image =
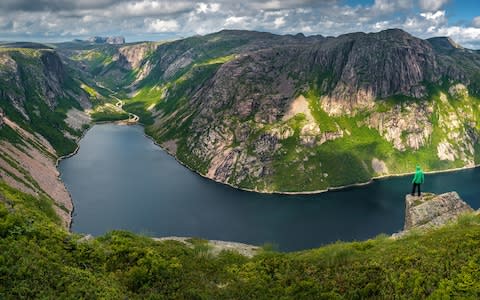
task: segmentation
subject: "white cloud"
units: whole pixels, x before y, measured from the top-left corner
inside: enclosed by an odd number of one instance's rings
[[[472,24],[475,28],[476,27],[480,28],[480,16],[478,16],[474,18],[472,22]]]
[[[458,26],[452,26],[450,27],[445,27],[438,30],[438,34],[440,35],[452,37],[455,41],[460,43],[461,44],[464,42],[468,42],[474,40],[480,40],[480,28],[468,27],[467,28]]]
[[[227,26],[242,26],[246,24],[247,22],[247,17],[243,17],[229,16],[225,21],[224,25]]]
[[[391,24],[387,21],[381,21],[383,22],[378,22],[374,24],[374,28],[378,30],[381,30],[388,29],[390,25],[388,24]]]
[[[221,6],[219,3],[204,3],[202,2],[197,4],[196,11],[198,13],[214,13],[219,11]]]
[[[443,7],[443,6],[449,2],[449,0],[420,0],[419,3],[419,5],[422,10],[429,11],[436,11]]]
[[[397,11],[402,10],[408,9],[413,7],[413,3],[412,0],[375,0],[373,6],[371,7],[372,11],[376,12],[377,13],[392,13]]]
[[[450,35],[454,40],[467,47],[480,48],[480,39],[477,32],[480,27],[480,16],[473,19],[469,25],[449,24],[448,0],[373,0],[371,4],[348,5],[344,0],[247,0],[240,1],[226,0],[120,0],[41,0],[35,2],[30,0],[0,0],[0,39],[35,40],[39,41],[55,39],[62,40],[99,35],[125,35],[128,41],[147,39],[156,40],[190,36],[194,34],[205,34],[218,31],[224,28],[269,31],[280,34],[292,33],[319,34],[326,36],[334,36],[355,31],[373,32],[389,28],[401,28],[416,36],[423,38],[442,35]]]
[[[178,30],[179,30],[179,25],[176,20],[165,20],[158,19],[148,22],[147,29],[150,32],[160,33],[163,32],[174,32]]]
[[[445,19],[445,11],[438,11],[434,13],[430,12],[423,13],[419,14],[426,19],[428,20],[435,21],[440,21]]]
[[[276,17],[273,23],[275,28],[277,29],[283,26],[286,22],[284,17],[278,17],[277,19]]]
[[[192,10],[195,6],[193,2],[185,0],[176,1],[154,0],[133,0],[135,1],[124,2],[120,2],[109,9],[103,10],[97,10],[97,12],[103,13],[103,14],[113,18],[124,17],[143,17],[147,16],[151,17],[158,16],[166,16],[181,13]]]

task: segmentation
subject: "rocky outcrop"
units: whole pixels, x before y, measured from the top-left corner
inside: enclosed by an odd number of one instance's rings
[[[375,99],[388,97],[399,94],[419,98],[426,96],[426,89],[421,82],[430,82],[438,80],[440,74],[434,51],[428,42],[414,37],[400,29],[393,29],[371,34],[356,33],[341,36],[336,39],[331,39],[320,45],[316,60],[323,64],[323,68],[330,70],[329,88],[327,88],[327,95],[323,96],[322,107],[328,112],[335,115],[355,113],[357,109],[372,108]]]
[[[84,129],[84,126],[88,125],[91,121],[91,117],[86,113],[77,109],[73,108],[69,110],[68,109],[66,116],[67,116],[65,120],[66,124],[71,128],[76,130],[80,130],[80,131]]]
[[[132,69],[136,69],[140,67],[146,56],[157,49],[158,45],[157,43],[140,43],[142,44],[129,45],[122,47],[118,49],[119,55],[123,56],[126,62],[124,67]]]
[[[450,38],[448,37],[433,37],[433,38],[426,39],[434,48],[444,50],[448,50],[446,51],[457,49],[463,49],[463,47],[458,44]]]
[[[260,247],[236,242],[231,242],[215,240],[207,240],[203,241],[208,248],[207,252],[215,256],[216,256],[223,251],[231,251],[236,252],[242,255],[250,258],[254,256],[259,253],[261,249]],[[174,241],[182,243],[188,246],[193,248],[195,246],[195,242],[192,238],[182,237],[164,237],[162,238],[153,238],[153,240],[160,242],[170,241]]]
[[[433,126],[431,122],[431,115],[433,112],[433,106],[427,103],[423,104],[412,103],[408,105],[396,105],[387,112],[374,112],[365,120],[365,124],[369,127],[374,128],[388,141],[392,143],[395,148],[401,151],[410,150],[417,150],[424,146],[428,143],[433,131]]]
[[[470,212],[474,212],[472,208],[462,200],[456,192],[450,192],[439,195],[424,193],[421,197],[415,196],[407,195],[405,201],[406,206],[405,215],[405,221],[404,230],[407,231],[413,229],[420,229],[436,227],[443,225],[450,221],[456,219],[459,215]]]

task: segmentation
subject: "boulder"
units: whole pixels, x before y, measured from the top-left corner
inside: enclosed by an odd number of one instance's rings
[[[462,200],[456,192],[451,192],[438,195],[425,193],[419,197],[415,196],[407,195],[405,201],[406,205],[404,230],[409,230],[415,228],[428,228],[441,226],[452,220],[456,219],[460,215],[469,212],[473,212],[472,208]]]

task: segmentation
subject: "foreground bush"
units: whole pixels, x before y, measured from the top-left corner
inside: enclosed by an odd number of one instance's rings
[[[480,217],[473,215],[464,216],[459,222],[425,234],[413,233],[399,241],[383,236],[363,242],[338,243],[317,249],[285,254],[266,250],[249,259],[232,252],[223,252],[216,256],[212,255],[204,241],[194,239],[192,248],[175,241],[159,242],[127,232],[116,231],[92,240],[87,240],[78,235],[69,233],[60,227],[60,223],[53,210],[51,200],[46,197],[36,198],[19,192],[0,182],[0,299],[38,298],[103,299],[241,299],[394,298],[414,299],[423,298],[480,297]]]

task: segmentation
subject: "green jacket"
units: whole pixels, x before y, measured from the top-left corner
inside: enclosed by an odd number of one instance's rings
[[[421,184],[425,183],[424,182],[424,174],[420,166],[417,166],[416,169],[416,171],[412,181],[412,183]]]

